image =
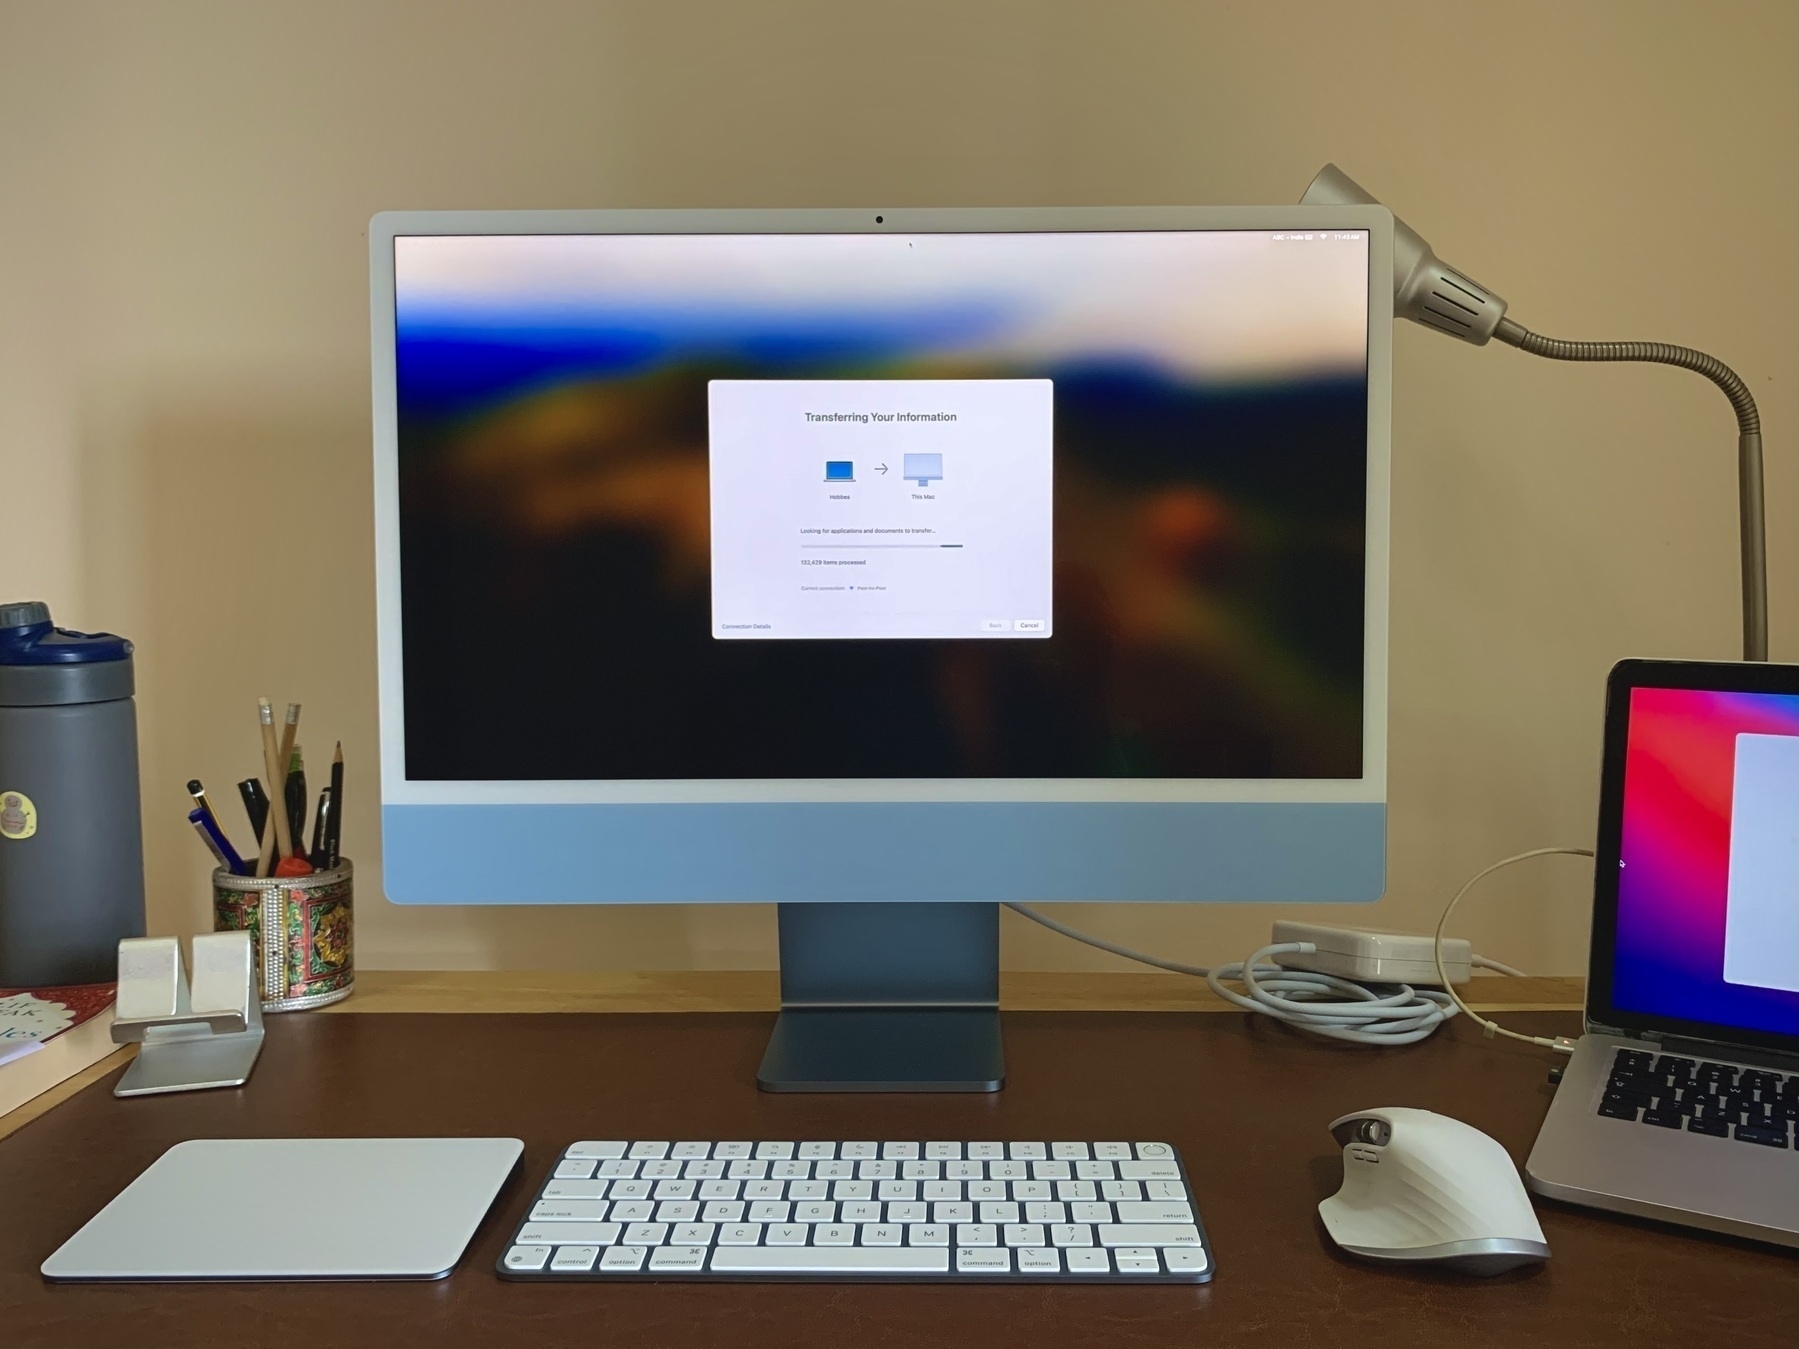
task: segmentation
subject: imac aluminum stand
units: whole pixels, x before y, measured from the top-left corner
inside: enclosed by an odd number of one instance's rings
[[[778,906],[782,1009],[757,1076],[760,1089],[774,1092],[995,1092],[1004,1085],[1004,1064],[998,1013],[998,905],[967,903],[785,903]]]

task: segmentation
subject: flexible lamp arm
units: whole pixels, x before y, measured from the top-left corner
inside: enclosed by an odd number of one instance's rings
[[[1395,216],[1394,223],[1395,314],[1479,346],[1493,339],[1535,355],[1566,361],[1626,361],[1660,363],[1692,370],[1713,381],[1731,402],[1738,421],[1738,472],[1744,660],[1768,660],[1768,637],[1763,462],[1759,414],[1751,392],[1740,377],[1716,357],[1686,347],[1650,342],[1575,342],[1543,337],[1506,317],[1506,301],[1440,261],[1422,237]],[[1306,191],[1301,204],[1380,204],[1336,166],[1328,163]]]
[[[1713,381],[1731,402],[1738,421],[1738,472],[1742,593],[1743,654],[1746,661],[1767,661],[1768,645],[1763,460],[1759,413],[1752,394],[1742,379],[1724,363],[1703,352],[1681,346],[1649,342],[1567,341],[1541,336],[1504,317],[1492,333],[1497,340],[1535,355],[1566,361],[1631,361],[1667,364],[1694,371]]]

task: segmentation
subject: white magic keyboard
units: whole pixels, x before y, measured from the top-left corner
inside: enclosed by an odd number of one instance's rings
[[[1159,1142],[752,1142],[582,1141],[566,1149],[496,1266],[502,1277],[517,1280],[823,1280],[856,1281],[1202,1283],[1213,1277],[1211,1254],[1177,1151]]]

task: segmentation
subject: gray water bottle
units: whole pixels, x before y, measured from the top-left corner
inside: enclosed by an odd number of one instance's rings
[[[132,644],[112,634],[88,634],[56,629],[43,602],[0,603],[0,987],[35,987],[105,982],[116,979],[118,940],[145,935],[144,894]]]

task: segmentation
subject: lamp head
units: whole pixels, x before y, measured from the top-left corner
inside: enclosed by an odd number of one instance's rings
[[[1486,345],[1506,311],[1506,301],[1440,261],[1422,237],[1394,216],[1394,262],[1395,314],[1477,345]],[[1381,204],[1334,164],[1326,164],[1305,192],[1300,204]]]

